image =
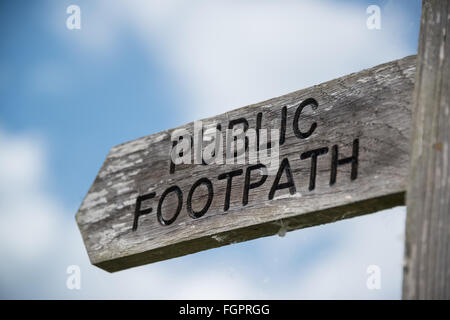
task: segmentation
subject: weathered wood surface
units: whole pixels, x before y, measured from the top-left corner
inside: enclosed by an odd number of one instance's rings
[[[179,165],[173,174],[169,174],[171,141],[171,130],[144,137],[112,148],[78,212],[76,218],[91,261],[94,265],[111,272],[246,240],[325,223],[356,216],[403,204],[408,170],[411,115],[410,103],[414,84],[415,56],[411,56],[283,96],[232,111],[203,121],[204,126],[220,124],[226,128],[230,120],[245,117],[251,128],[255,128],[257,113],[263,112],[262,128],[280,128],[280,111],[287,105],[287,119],[285,142],[280,148],[280,160],[288,158],[296,188],[294,195],[289,188],[276,191],[271,201],[268,195],[276,177],[270,174],[262,185],[249,191],[247,204],[243,206],[243,191],[247,165]],[[186,201],[189,191],[193,183],[204,176],[212,181],[214,196],[209,209],[201,218],[193,219],[188,215]],[[181,212],[172,224],[164,226],[159,223],[156,214],[159,200],[163,191],[174,184],[181,189],[183,197]],[[293,131],[293,119],[299,104],[310,97],[318,101],[318,108],[305,107],[300,116],[299,127],[305,133],[315,121],[317,126],[312,135],[305,139],[298,138]],[[357,175],[351,179],[352,163],[337,165],[336,182],[331,186],[333,155],[337,145],[339,159],[353,156],[354,141],[358,140]],[[317,148],[328,148],[328,152],[317,157],[317,173],[314,189],[310,191],[311,158],[301,158],[301,154]],[[142,208],[152,208],[153,212],[139,217],[137,229],[132,231],[137,196],[155,192],[155,198],[142,202]],[[227,180],[219,180],[217,176],[237,169],[243,169],[243,173],[233,178],[228,211],[224,212],[224,202]],[[162,216],[169,220],[179,203],[173,192],[165,200],[162,207]],[[199,211],[205,204],[209,195],[202,186],[193,195],[193,207]],[[261,179],[258,171],[251,171],[251,184]],[[285,184],[288,175],[284,171],[279,182]],[[183,126],[192,132],[193,123]]]
[[[450,299],[450,147],[450,20],[450,1],[434,0],[423,1],[417,67],[413,103],[413,118],[412,147],[407,196],[407,212],[405,258],[403,285],[403,298],[408,299]]]

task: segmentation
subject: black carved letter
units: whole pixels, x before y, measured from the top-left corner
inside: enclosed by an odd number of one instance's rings
[[[244,188],[243,195],[243,204],[244,206],[248,204],[248,198],[249,190],[252,189],[256,188],[260,186],[265,182],[267,178],[267,174],[262,175],[260,180],[256,182],[252,183],[250,183],[251,177],[251,173],[252,171],[261,169],[266,170],[266,166],[262,164],[258,164],[253,166],[248,167],[246,171]]]
[[[323,147],[325,148],[321,148],[305,152],[301,154],[300,158],[303,160],[309,158],[311,158],[311,167],[310,176],[309,191],[314,190],[315,186],[316,175],[317,169],[317,157],[320,155],[326,154],[328,151],[328,147]]]
[[[190,216],[195,219],[201,217],[206,213],[210,206],[212,202],[214,193],[213,192],[213,186],[210,180],[206,178],[201,178],[194,183],[189,192],[187,200],[187,210]],[[202,185],[202,184],[206,185],[208,190],[208,198],[207,202],[203,208],[202,210],[195,212],[192,208],[192,198],[193,194],[198,186]]]
[[[347,158],[338,159],[338,146],[334,145],[332,148],[332,157],[331,168],[330,185],[336,184],[337,169],[338,165],[342,165],[346,164],[351,163],[351,180],[355,180],[357,178],[358,164],[359,142],[358,138],[353,141],[352,156]]]
[[[287,158],[284,158],[281,163],[278,171],[269,193],[269,200],[273,200],[275,192],[282,189],[289,188],[290,193],[291,195],[295,194],[296,190],[295,184],[293,178],[289,162]],[[286,173],[287,181],[288,182],[279,184],[281,176],[284,171]]]
[[[241,169],[233,171],[226,173],[221,174],[218,176],[218,180],[220,180],[227,179],[227,183],[226,190],[224,206],[224,212],[228,211],[230,204],[230,197],[233,177],[237,176],[242,175],[243,171],[244,170]]]
[[[299,120],[301,113],[306,106],[311,104],[314,108],[318,106],[318,102],[313,98],[308,98],[301,103],[297,109],[294,116],[293,125],[293,129],[296,136],[301,139],[305,139],[312,135],[317,126],[317,123],[315,122],[311,125],[310,129],[305,133],[301,132],[299,128]]]
[[[182,199],[183,197],[181,189],[177,186],[172,186],[170,187],[164,191],[159,200],[157,211],[157,217],[160,224],[164,226],[165,225],[169,225],[173,223],[176,219],[180,212],[182,207]],[[178,205],[175,213],[172,218],[168,219],[170,220],[165,220],[162,215],[161,209],[162,209],[163,202],[166,196],[171,192],[175,192],[178,198]]]
[[[135,207],[135,211],[133,224],[132,231],[136,231],[138,227],[138,220],[141,215],[145,215],[152,212],[152,208],[145,209],[141,210],[141,205],[143,201],[148,200],[154,198],[156,194],[152,191],[151,193],[140,196],[138,196],[136,202]]]

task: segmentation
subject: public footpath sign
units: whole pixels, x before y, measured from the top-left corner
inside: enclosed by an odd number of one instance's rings
[[[416,64],[416,56],[401,59],[263,102],[248,106],[177,128],[151,135],[113,147],[110,151],[102,167],[76,215],[76,219],[92,264],[110,272],[159,261],[225,245],[276,234],[283,235],[288,231],[336,221],[404,204],[408,174],[412,102]]]

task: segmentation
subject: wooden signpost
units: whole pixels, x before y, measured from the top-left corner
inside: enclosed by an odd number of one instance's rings
[[[415,77],[420,87],[415,89],[415,107],[432,98],[433,112],[429,114],[436,121],[447,122],[442,137],[434,139],[434,148],[439,151],[430,169],[426,169],[430,161],[419,165],[422,170],[411,176],[420,177],[425,170],[438,179],[449,176],[449,171],[435,171],[438,164],[448,170],[448,80],[449,76],[448,47],[449,41],[445,39],[441,55],[429,54],[424,61],[424,49],[419,50],[419,72],[416,76],[416,56],[411,56],[263,102],[231,111],[202,121],[200,125],[194,123],[145,137],[113,147],[77,213],[76,219],[91,261],[94,265],[111,272],[167,259],[229,244],[339,220],[373,212],[403,204],[409,175],[411,184],[424,186],[414,193],[426,196],[430,182],[412,181],[409,174],[412,101]],[[439,227],[440,259],[448,260],[448,209],[448,184],[442,184],[442,190],[428,201],[434,202],[441,199],[439,220],[426,227]],[[223,157],[234,161],[240,150],[245,162],[231,163],[227,161],[209,163],[204,157],[211,146],[233,145],[238,137],[233,135],[237,128],[245,137],[240,149]],[[249,132],[256,132],[256,161],[262,152],[277,152],[276,166],[267,171],[266,163],[251,161],[249,154],[255,137]],[[276,139],[262,144],[260,135],[264,129],[276,129]],[[423,253],[418,239],[418,244],[407,254],[414,260]],[[448,29],[448,12],[441,16],[440,28]],[[436,126],[434,121],[421,135],[429,131],[436,137]],[[438,275],[445,280],[448,293],[448,272],[446,268]],[[427,147],[427,152],[431,151],[430,139],[414,148]],[[213,149],[208,155],[223,156],[223,149]],[[423,35],[425,19],[422,23],[421,45],[431,40]],[[424,121],[424,113],[416,112],[415,121]],[[187,163],[177,163],[173,155],[182,157]],[[428,80],[439,86],[440,90],[434,91]],[[216,131],[212,138],[205,133],[212,128]],[[432,6],[438,6],[437,1],[424,1]],[[433,71],[440,77],[431,81]],[[188,135],[180,138],[181,131]],[[445,117],[438,116],[438,109]],[[178,149],[182,145],[190,147]]]
[[[286,95],[201,121],[205,130],[210,127],[230,128],[235,125],[256,128],[259,121],[261,128],[275,128],[280,130],[279,164],[273,175],[265,175],[259,164],[173,164],[170,156],[173,144],[171,130],[138,139],[112,148],[96,179],[83,202],[76,218],[92,263],[111,272],[245,240],[343,219],[403,204],[406,187],[411,110],[411,101],[416,58],[412,56]],[[182,127],[193,135],[194,123]],[[226,143],[225,134],[220,137]]]

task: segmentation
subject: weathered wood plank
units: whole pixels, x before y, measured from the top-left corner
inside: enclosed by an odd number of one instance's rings
[[[407,196],[407,214],[404,275],[403,280],[403,298],[408,299],[450,299],[450,147],[450,57],[450,1],[434,0],[423,0],[416,78],[413,102],[413,118],[412,147]]]
[[[219,122],[225,129],[233,119],[246,118],[250,128],[256,128],[258,113],[262,112],[262,128],[281,128],[284,106],[286,111],[285,141],[280,147],[280,164],[290,164],[292,180],[288,188],[276,190],[276,175],[269,175],[261,185],[249,190],[246,205],[244,194],[246,172],[250,173],[250,185],[263,179],[259,170],[249,171],[250,165],[179,165],[170,173],[171,130],[141,138],[112,148],[76,216],[91,262],[101,268],[111,272],[246,240],[330,222],[376,211],[403,204],[406,185],[411,114],[410,104],[415,72],[415,56],[411,56],[308,88],[204,120],[203,126],[215,126]],[[187,210],[188,193],[196,180],[207,177],[212,183],[213,195],[209,210],[201,217],[193,220]],[[158,204],[164,191],[171,186],[178,186],[182,192],[181,212],[171,225],[160,225],[157,216]],[[162,203],[162,218],[169,220],[178,207],[176,192],[171,192]],[[228,180],[218,180],[219,175],[243,168],[241,175],[233,177],[228,210],[224,211]],[[210,194],[204,186],[195,191],[192,202],[193,210],[199,210],[206,204]],[[138,217],[134,232],[136,197],[155,192],[154,198],[141,202],[141,210],[152,208],[152,212]],[[312,163],[309,151],[320,149],[323,154],[317,156],[317,173],[312,187],[311,171]],[[319,104],[315,109],[309,105],[299,112],[299,104],[313,97]],[[288,172],[282,170],[278,187],[287,187]],[[312,133],[308,138],[298,136],[298,130]],[[295,127],[295,113],[300,114],[297,131]],[[183,127],[192,132],[194,124],[190,123]],[[273,199],[270,199],[270,189],[274,189]]]

